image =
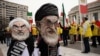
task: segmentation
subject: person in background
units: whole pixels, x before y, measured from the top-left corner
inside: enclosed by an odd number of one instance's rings
[[[39,32],[39,40],[37,46],[38,50],[39,48],[40,56],[61,56],[59,52],[60,51],[59,44],[58,38],[59,39],[57,32],[57,26],[59,18],[58,11],[58,10],[57,6],[51,3],[47,3],[43,5],[37,10],[37,11],[35,15],[35,20],[37,28]]]
[[[69,31],[69,27],[62,27],[63,31],[62,35],[63,39],[64,46],[67,46],[68,44],[68,39]]]
[[[7,46],[10,46],[11,42],[11,36],[10,32],[9,27],[6,27],[5,31],[6,30],[5,36],[6,34],[5,38],[6,37],[5,39]]]
[[[76,41],[77,31],[77,27],[76,23],[72,23],[70,26],[69,34],[70,36],[70,44],[74,44]]]
[[[98,27],[98,33],[97,40],[99,46],[100,44],[100,27]]]
[[[4,39],[2,28],[1,23],[0,26],[0,43],[3,44],[4,42],[3,38]]]
[[[97,46],[97,42],[96,44],[97,40],[98,32],[98,26],[94,23],[96,22],[92,22],[91,24],[91,28],[93,36],[91,38],[92,42],[91,46],[96,48]]]
[[[29,24],[25,19],[21,18],[17,18],[13,19],[11,22],[10,20],[9,26],[8,26],[11,33],[12,39],[10,46],[7,52],[7,56],[32,56],[32,54],[34,50],[34,40],[31,33],[30,32],[30,25]]]
[[[97,42],[99,46],[100,44],[100,19],[98,19],[95,23],[98,27],[98,31]]]
[[[32,34],[35,40],[36,41],[39,33],[36,27],[36,25],[33,25],[32,28]]]
[[[83,20],[83,27],[82,25],[83,29],[83,38],[84,50],[82,53],[89,53],[90,51],[89,38],[92,37],[92,34],[90,22],[87,17],[84,17]]]
[[[77,29],[78,35],[78,41],[81,41],[83,36],[83,28],[81,23],[80,26],[79,24]]]
[[[59,37],[59,41],[63,40],[62,39],[62,35],[61,37],[62,31],[63,33],[61,26],[60,28],[60,24],[58,24],[57,27],[57,32]]]

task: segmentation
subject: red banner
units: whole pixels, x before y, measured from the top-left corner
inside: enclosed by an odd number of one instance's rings
[[[79,5],[80,9],[80,13],[83,14],[87,13],[88,8],[87,7],[87,0],[78,0],[80,1]]]
[[[100,21],[96,21],[95,23],[99,28],[100,26]]]
[[[88,12],[87,11],[88,9],[87,10],[87,5],[80,5],[80,13],[84,14]]]

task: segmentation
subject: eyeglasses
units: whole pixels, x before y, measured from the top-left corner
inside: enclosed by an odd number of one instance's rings
[[[24,25],[21,26],[13,25],[14,30],[15,29],[25,29],[26,27],[25,23]]]

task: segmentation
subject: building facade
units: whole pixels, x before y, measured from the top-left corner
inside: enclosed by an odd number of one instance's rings
[[[84,15],[81,16],[83,17],[88,17],[91,22],[93,18],[96,20],[100,20],[100,1],[99,0],[88,4],[87,3],[88,9],[88,13]],[[79,6],[76,6],[74,7],[70,10],[68,14],[69,19],[70,23],[73,19],[76,19],[76,22],[79,23],[81,23],[79,22],[83,20],[80,18],[79,10]]]
[[[13,18],[19,17],[23,17],[21,18],[27,19],[28,6],[18,4],[6,1],[0,1],[0,25],[2,25],[2,29],[3,28],[7,27],[9,22],[10,22],[10,17],[15,17]]]

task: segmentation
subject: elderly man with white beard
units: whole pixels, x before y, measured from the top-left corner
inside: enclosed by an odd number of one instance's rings
[[[35,20],[37,28],[39,32],[39,37],[37,46],[38,50],[39,48],[40,56],[61,56],[59,53],[59,46],[58,37],[59,39],[57,32],[57,26],[59,18],[58,11],[58,9],[56,5],[49,3],[47,3],[45,4],[38,9],[35,15]],[[36,56],[38,56],[37,54]]]
[[[21,18],[16,18],[12,20],[9,24],[9,26],[8,26],[11,32],[12,37],[12,41],[7,53],[7,56],[32,56],[32,54],[34,50],[34,40],[31,34],[30,33],[30,25],[29,24],[25,19]]]

